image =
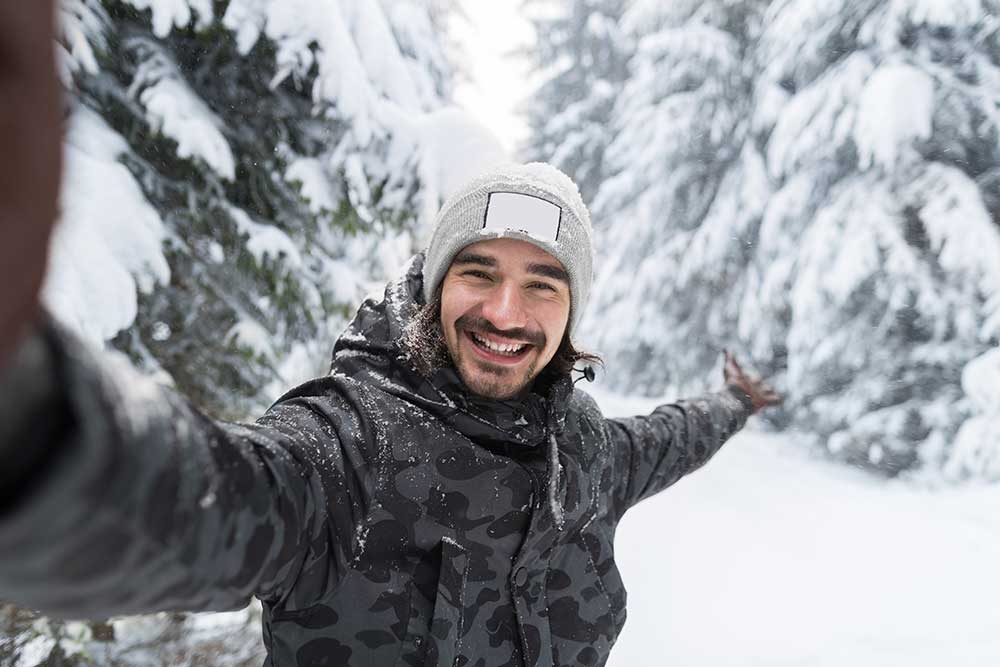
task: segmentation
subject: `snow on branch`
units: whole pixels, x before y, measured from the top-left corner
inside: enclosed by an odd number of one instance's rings
[[[1000,232],[984,205],[978,186],[965,173],[954,167],[931,163],[918,178],[914,179],[907,190],[910,197],[918,204],[920,219],[924,226],[931,249],[943,269],[950,274],[963,277],[968,284],[977,288],[985,298],[1000,297]],[[983,313],[988,316],[1000,316],[999,311]]]
[[[109,20],[104,9],[97,0],[63,0],[59,7],[59,16],[62,38],[58,46],[60,55],[59,64],[61,78],[65,86],[71,83],[73,74],[82,70],[90,74],[96,74],[99,68],[94,48],[101,49],[106,45],[105,31]]]
[[[792,98],[779,114],[768,148],[769,171],[774,178],[787,177],[809,164],[823,160],[830,160],[841,146],[851,138],[857,111],[856,102],[874,66],[870,56],[863,52],[856,52]]]
[[[1000,348],[994,348],[966,364],[962,374],[962,387],[977,414],[965,421],[956,436],[954,444],[944,470],[948,477],[959,479],[971,477],[981,479],[1000,479],[1000,399]]]
[[[275,260],[283,259],[291,270],[299,269],[302,265],[302,257],[296,245],[286,233],[272,225],[266,225],[255,222],[246,212],[231,206],[228,211],[241,233],[247,236],[246,248],[254,257],[258,264],[263,264],[266,258],[270,257]]]
[[[137,9],[150,11],[151,15],[154,34],[160,38],[164,38],[175,28],[181,29],[186,28],[196,16],[196,29],[204,29],[212,23],[214,16],[212,5],[212,0],[123,0]]]
[[[136,50],[144,59],[137,69],[129,91],[130,96],[137,97],[146,110],[151,128],[178,142],[177,155],[184,159],[201,159],[221,177],[230,181],[235,178],[235,159],[231,148],[222,131],[224,124],[188,85],[174,63],[153,44],[144,40],[136,43]]]
[[[235,33],[241,53],[248,53],[263,34],[277,45],[277,73],[271,84],[276,87],[290,76],[304,81],[315,65],[318,73],[313,84],[313,99],[319,105],[331,105],[331,113],[349,122],[352,133],[361,147],[393,130],[393,120],[401,114],[430,110],[436,101],[433,78],[402,52],[397,39],[399,32],[390,19],[382,2],[323,2],[316,0],[232,0],[227,9],[222,23]],[[398,6],[393,10],[405,18],[409,14]]]
[[[81,106],[75,109],[70,121],[67,139],[61,222],[52,241],[50,267],[43,296],[47,307],[69,326],[96,344],[101,344],[132,324],[137,314],[137,290],[148,292],[158,283],[167,283],[171,274],[161,247],[165,233],[160,217],[147,201],[138,183],[119,159],[129,148],[124,139],[110,128],[95,112]]]
[[[893,167],[915,141],[930,138],[932,130],[932,119],[934,111],[934,82],[926,72],[905,63],[887,63],[878,67],[865,84],[858,103],[857,118],[852,135],[859,153],[860,167],[865,169],[875,165],[887,168]]]
[[[896,22],[907,21],[917,26],[946,27],[961,29],[977,24],[985,17],[995,13],[996,7],[985,4],[980,0],[892,0],[889,4],[888,14]]]

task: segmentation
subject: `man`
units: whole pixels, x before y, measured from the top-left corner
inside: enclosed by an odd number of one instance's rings
[[[254,595],[262,600],[267,663],[279,666],[360,665],[603,665],[625,619],[625,593],[612,557],[615,527],[626,510],[707,461],[750,414],[778,398],[727,358],[726,391],[660,408],[648,417],[606,420],[588,395],[574,389],[569,369],[582,358],[571,342],[589,298],[592,254],[589,216],[572,181],[547,165],[507,165],[472,181],[443,206],[426,253],[416,257],[380,300],[368,299],[335,347],[331,373],[290,391],[253,425],[212,422],[184,399],[115,367],[33,313],[55,192],[48,172],[57,168],[56,120],[29,114],[3,117],[3,144],[25,159],[30,151],[16,140],[27,133],[43,140],[28,169],[44,179],[31,191],[2,190],[5,230],[39,228],[24,254],[27,284],[4,275],[0,436],[0,597],[59,616],[94,617],[159,610],[217,610],[241,607]],[[4,86],[37,84],[27,103],[53,102],[50,69],[11,69],[17,58],[43,58],[52,9],[32,3],[0,11],[0,75]],[[18,41],[5,13],[28,22],[39,35],[36,44]]]

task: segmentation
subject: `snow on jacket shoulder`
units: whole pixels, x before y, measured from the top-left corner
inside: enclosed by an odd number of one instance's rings
[[[605,420],[593,401],[564,377],[551,379],[542,392],[517,401],[494,401],[468,394],[454,370],[442,369],[427,378],[408,367],[397,343],[420,298],[420,258],[380,301],[368,300],[335,348],[331,374],[300,386],[282,397],[255,425],[234,425],[210,421],[177,395],[91,358],[68,337],[57,345],[64,386],[78,419],[42,474],[12,506],[0,510],[0,597],[62,616],[91,617],[156,610],[219,610],[243,606],[254,594],[263,601],[267,664],[283,667],[322,665],[603,665],[625,619],[625,591],[614,562],[613,541],[616,524],[628,508],[704,463],[746,421],[747,404],[730,391],[657,409],[652,415],[628,420]]]

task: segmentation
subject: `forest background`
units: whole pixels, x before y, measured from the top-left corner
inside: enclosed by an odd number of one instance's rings
[[[460,183],[486,166],[510,157],[551,161],[576,179],[594,217],[599,274],[581,342],[607,359],[597,391],[662,399],[714,386],[722,347],[744,355],[787,396],[763,424],[812,458],[862,468],[877,483],[936,489],[993,486],[1000,478],[1000,4],[995,0],[529,0],[521,5],[537,37],[519,56],[531,64],[534,90],[518,92],[530,132],[512,152],[454,101],[465,57],[453,34],[463,8],[450,0],[62,0],[59,45],[68,112],[62,224],[53,242],[45,302],[53,313],[93,343],[114,349],[218,418],[251,419],[291,385],[326,372],[332,344],[363,297],[380,288],[424,242],[438,204]],[[56,623],[8,606],[0,617],[0,666],[52,664],[260,663],[256,609],[220,616],[165,615],[94,623]]]

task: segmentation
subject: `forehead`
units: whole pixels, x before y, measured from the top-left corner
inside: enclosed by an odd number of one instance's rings
[[[545,264],[555,267],[564,268],[560,261],[543,249],[532,243],[517,239],[503,238],[482,241],[471,244],[465,247],[456,254],[455,259],[470,254],[493,258],[500,267],[512,267]]]

